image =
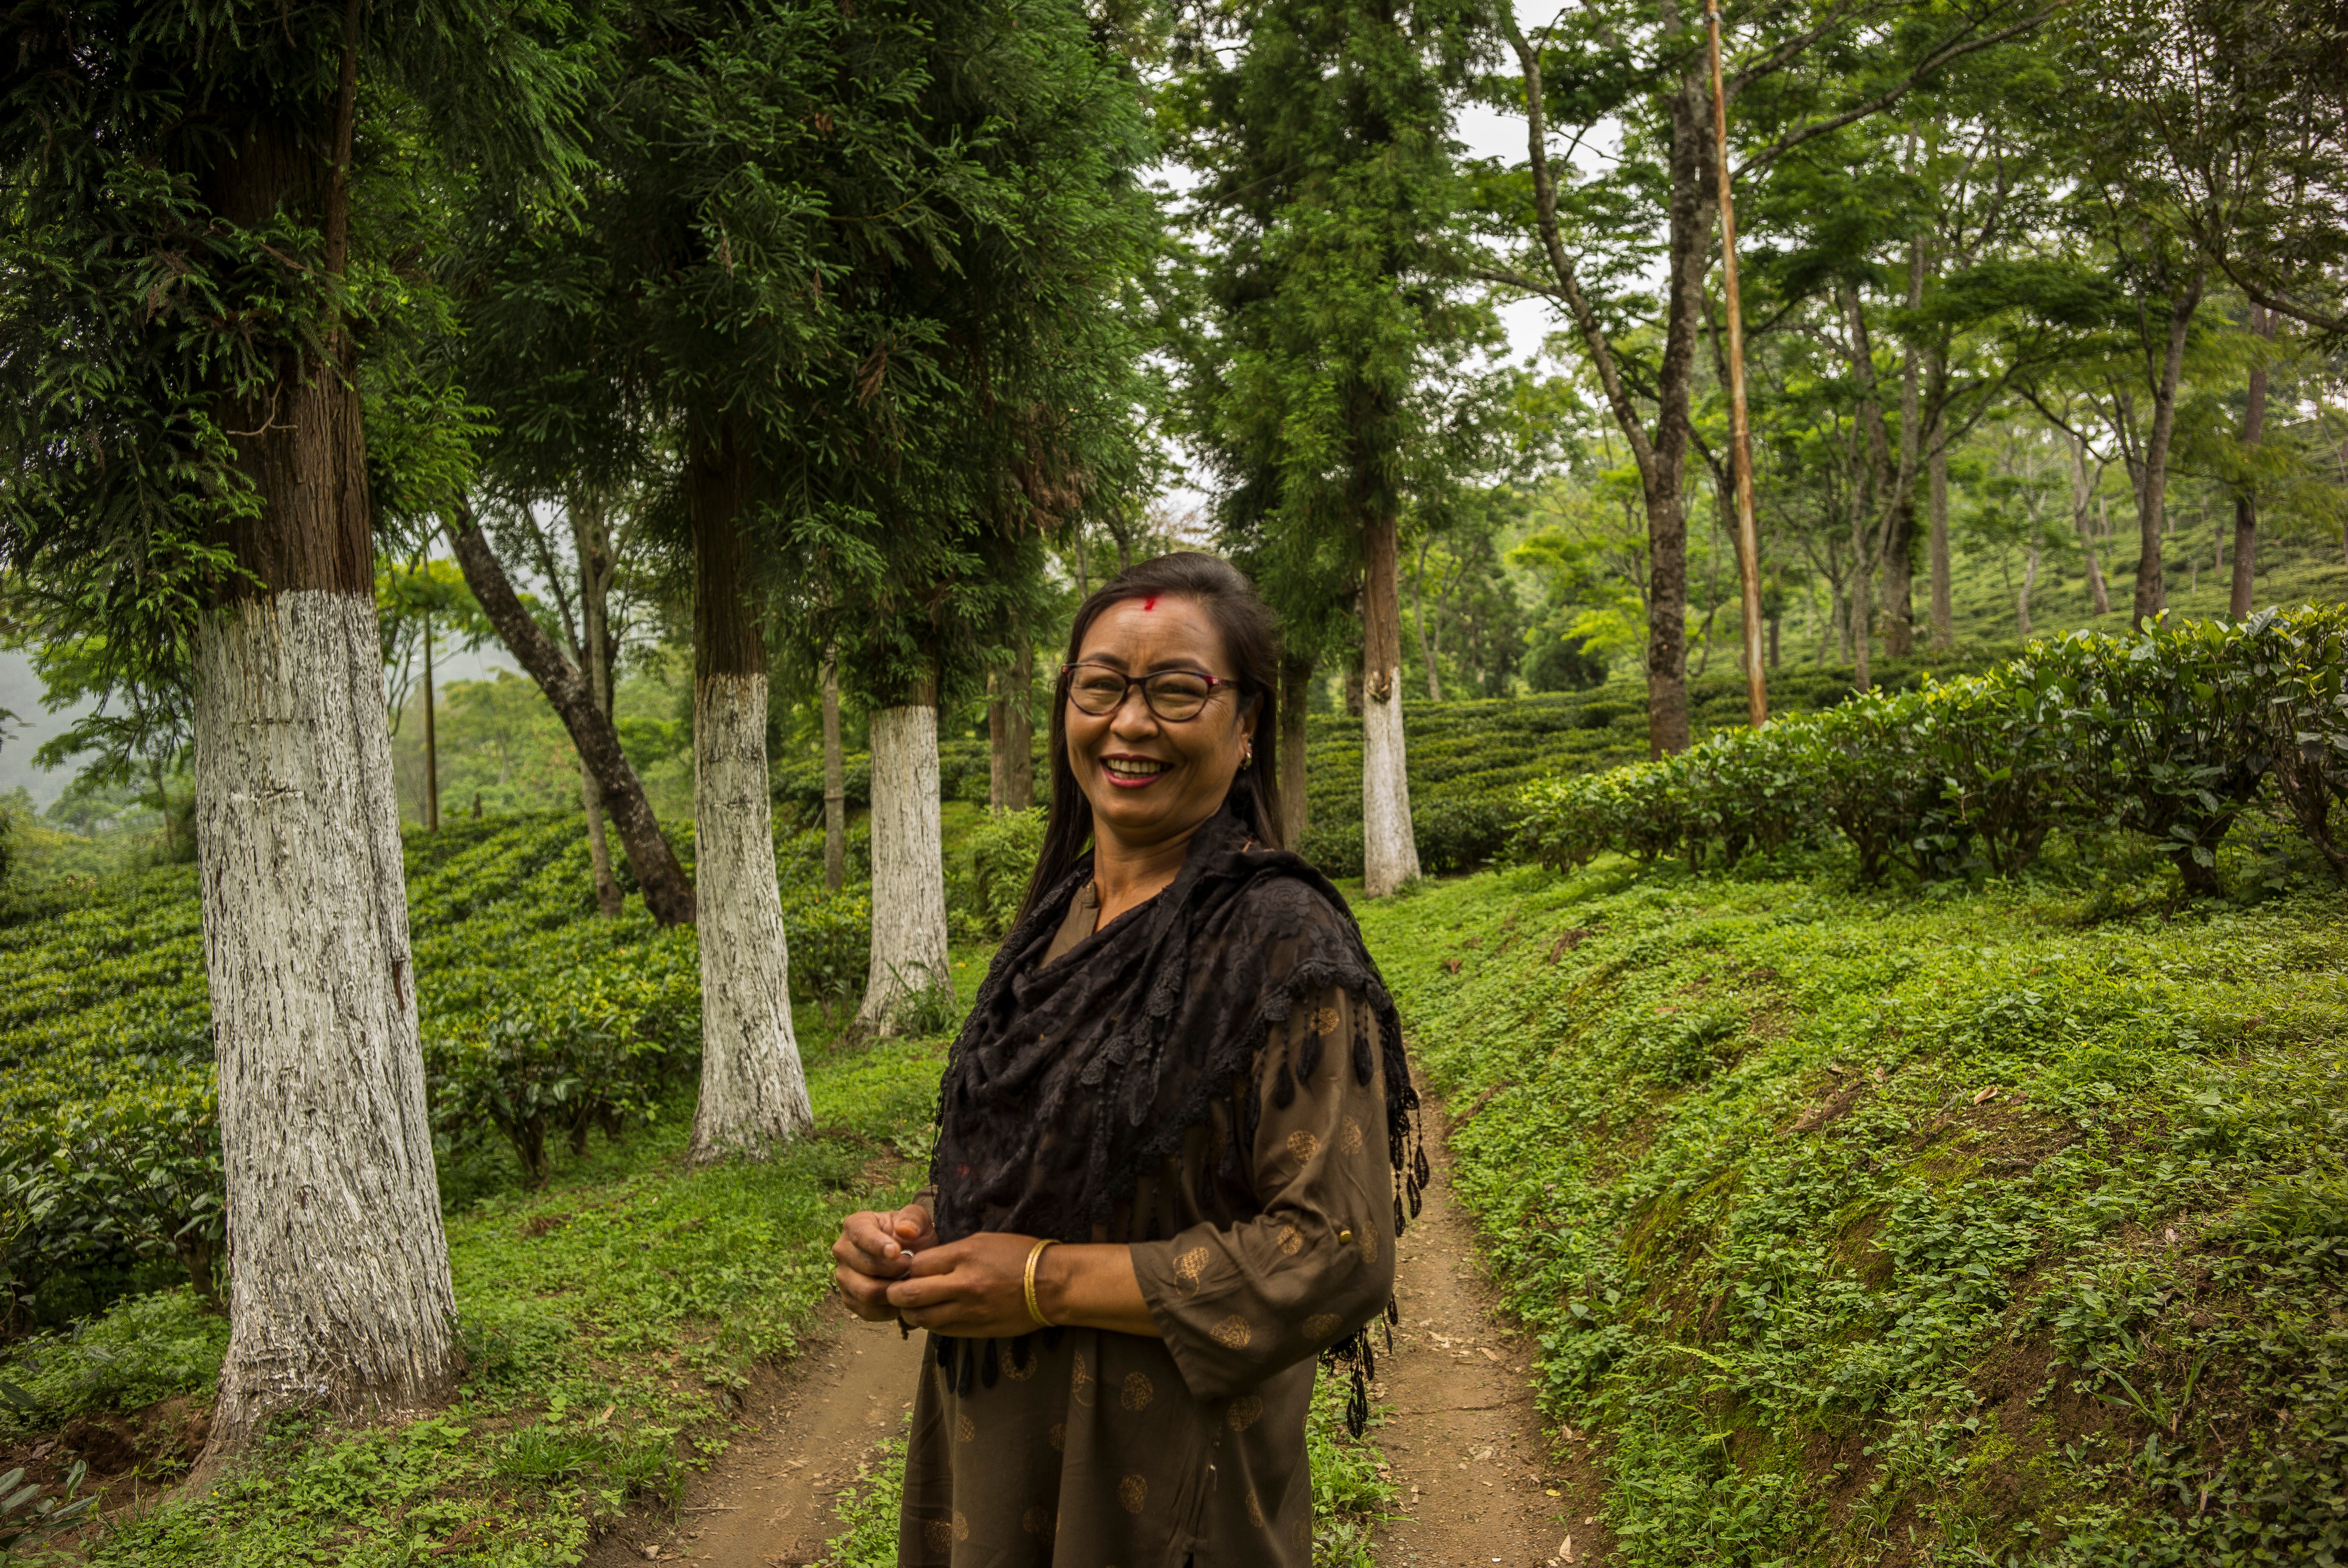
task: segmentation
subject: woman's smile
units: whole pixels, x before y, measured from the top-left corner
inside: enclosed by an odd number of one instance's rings
[[[1144,788],[1158,781],[1175,765],[1160,760],[1122,753],[1114,753],[1103,757],[1103,768],[1109,784],[1120,789],[1134,790]]]

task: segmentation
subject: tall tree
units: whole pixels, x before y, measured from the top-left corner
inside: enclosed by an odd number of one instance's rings
[[[127,677],[155,649],[190,650],[200,853],[230,1240],[230,1336],[208,1454],[237,1449],[273,1410],[305,1405],[349,1418],[427,1404],[452,1388],[460,1362],[426,1107],[373,584],[369,473],[359,391],[370,339],[394,330],[405,301],[372,215],[396,206],[414,141],[459,147],[485,180],[531,179],[557,164],[576,78],[552,41],[572,20],[552,7],[186,0],[146,6],[53,5],[17,12],[0,71],[0,420],[9,481],[0,487],[0,565],[30,588],[56,630],[103,628]]]
[[[1502,0],[1501,30],[1519,67],[1502,97],[1528,116],[1528,189],[1508,184],[1494,192],[1500,217],[1525,241],[1522,257],[1481,271],[1491,281],[1554,301],[1571,321],[1638,469],[1649,531],[1647,661],[1650,749],[1656,755],[1684,749],[1690,739],[1686,683],[1687,545],[1684,465],[1692,440],[1697,336],[1706,319],[1705,276],[1713,257],[1717,183],[1702,51],[1687,45],[1694,16],[1676,0],[1609,0],[1570,12],[1536,35],[1524,32]],[[1742,19],[1724,81],[1733,107],[1731,138],[1751,148],[1732,172],[1739,184],[1805,144],[1888,111],[1954,62],[2031,31],[2058,6],[2034,8],[2024,0],[1968,0],[1922,16],[1900,0],[1865,0],[1820,14],[1776,9]],[[1591,180],[1575,183],[1569,151],[1611,121],[1622,123],[1630,154]],[[1651,331],[1644,274],[1662,262],[1660,336]],[[1550,145],[1560,131],[1572,137],[1563,152]]]
[[[1204,176],[1191,195],[1193,216],[1213,248],[1205,268],[1212,324],[1192,373],[1195,424],[1220,483],[1223,528],[1290,537],[1280,551],[1304,566],[1329,538],[1361,581],[1365,886],[1371,897],[1390,893],[1418,876],[1405,756],[1400,524],[1440,445],[1457,384],[1474,380],[1473,355],[1494,341],[1489,313],[1463,295],[1465,188],[1450,138],[1453,94],[1467,79],[1478,10],[1464,0],[1349,0],[1334,5],[1261,0],[1218,13],[1216,28],[1184,44],[1188,156]],[[1273,600],[1290,622],[1309,627],[1327,602]],[[1319,598],[1310,568],[1274,576]]]

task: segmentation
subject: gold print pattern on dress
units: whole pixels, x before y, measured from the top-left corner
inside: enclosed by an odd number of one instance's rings
[[[1341,1013],[1334,1007],[1324,1007],[1315,1010],[1309,1022],[1313,1032],[1317,1035],[1325,1036],[1336,1030],[1342,1022]]]
[[[1252,1337],[1252,1328],[1242,1317],[1233,1315],[1223,1319],[1213,1327],[1210,1333],[1216,1342],[1228,1349],[1236,1350],[1246,1348]]]
[[[1312,1546],[1311,1520],[1309,1514],[1298,1519],[1294,1531],[1295,1545],[1300,1553],[1309,1553]]]
[[[1245,1512],[1250,1523],[1258,1528],[1262,1528],[1265,1524],[1265,1519],[1256,1492],[1251,1488],[1245,1497]]]
[[[931,1551],[943,1553],[951,1550],[954,1538],[954,1527],[951,1521],[943,1519],[928,1521],[924,1526],[924,1541]]]
[[[1095,1381],[1087,1368],[1083,1354],[1079,1352],[1075,1356],[1071,1387],[1071,1398],[1080,1406],[1090,1408],[1094,1402],[1093,1385]]]
[[[1362,1153],[1365,1145],[1365,1135],[1360,1122],[1349,1115],[1343,1119],[1340,1135],[1340,1143],[1344,1152],[1350,1155]]]
[[[1379,1254],[1379,1246],[1375,1228],[1374,1225],[1365,1228],[1358,1234],[1360,1250],[1364,1262],[1370,1264],[1376,1263]]]
[[[1259,1397],[1251,1395],[1235,1399],[1230,1408],[1227,1419],[1231,1430],[1235,1432],[1244,1431],[1261,1418],[1263,1409],[1263,1400]]]
[[[1286,1146],[1290,1153],[1301,1163],[1308,1163],[1318,1154],[1321,1146],[1317,1135],[1301,1129],[1291,1133],[1286,1140]]]
[[[1138,1472],[1124,1476],[1118,1486],[1118,1497],[1121,1506],[1129,1513],[1139,1514],[1146,1505],[1148,1494],[1148,1480]]]
[[[1056,1522],[1054,1514],[1040,1504],[1026,1509],[1022,1516],[1022,1526],[1028,1533],[1047,1539],[1053,1534]]]
[[[1137,1371],[1127,1376],[1121,1384],[1120,1403],[1126,1410],[1138,1412],[1147,1408],[1154,1398],[1154,1385],[1145,1374]]]
[[[956,1422],[956,1437],[959,1441],[967,1442],[974,1440],[976,1435],[974,1424],[971,1417],[965,1413],[959,1416]]]
[[[1182,1254],[1176,1259],[1175,1271],[1180,1287],[1185,1295],[1193,1294],[1199,1287],[1210,1257],[1209,1250],[1203,1247],[1196,1247]]]
[[[1039,1368],[1041,1361],[1041,1354],[1031,1347],[1024,1367],[1018,1364],[1017,1358],[1007,1351],[999,1358],[1003,1375],[1014,1381],[1023,1381],[1034,1377]]]
[[[1047,1437],[1051,1447],[1056,1452],[1064,1452],[1066,1444],[1066,1425],[1061,1423],[1055,1423],[1048,1429]]]
[[[1300,1231],[1292,1225],[1284,1225],[1276,1236],[1276,1244],[1284,1255],[1293,1256],[1302,1250],[1303,1240]]]
[[[953,1514],[953,1527],[955,1539],[964,1541],[969,1539],[971,1532],[967,1517],[958,1509]]]
[[[1333,1338],[1342,1326],[1342,1319],[1334,1314],[1316,1314],[1305,1319],[1303,1327],[1307,1337],[1315,1341]]]

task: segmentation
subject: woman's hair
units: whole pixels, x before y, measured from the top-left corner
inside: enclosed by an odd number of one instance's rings
[[[1138,598],[1178,598],[1199,604],[1216,626],[1236,680],[1241,703],[1253,702],[1253,762],[1237,774],[1227,801],[1248,823],[1258,844],[1282,848],[1277,772],[1279,630],[1276,619],[1246,576],[1220,557],[1184,550],[1134,563],[1084,600],[1074,618],[1065,663],[1078,660],[1090,625],[1117,602]],[[1066,723],[1067,676],[1064,671],[1056,677],[1049,726],[1050,800],[1045,842],[1020,912],[1021,919],[1074,868],[1092,834],[1091,810],[1069,763]]]

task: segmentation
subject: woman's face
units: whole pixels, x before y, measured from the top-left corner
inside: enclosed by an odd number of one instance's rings
[[[1181,671],[1216,678],[1196,716],[1178,722],[1158,716],[1138,685],[1129,687],[1112,712],[1087,713],[1073,695],[1063,697],[1069,764],[1093,813],[1096,838],[1136,850],[1186,837],[1218,811],[1246,753],[1253,705],[1241,697],[1220,635],[1203,607],[1184,598],[1125,599],[1100,614],[1088,628],[1077,659],[1073,680],[1107,690],[1101,668],[1131,677]]]

